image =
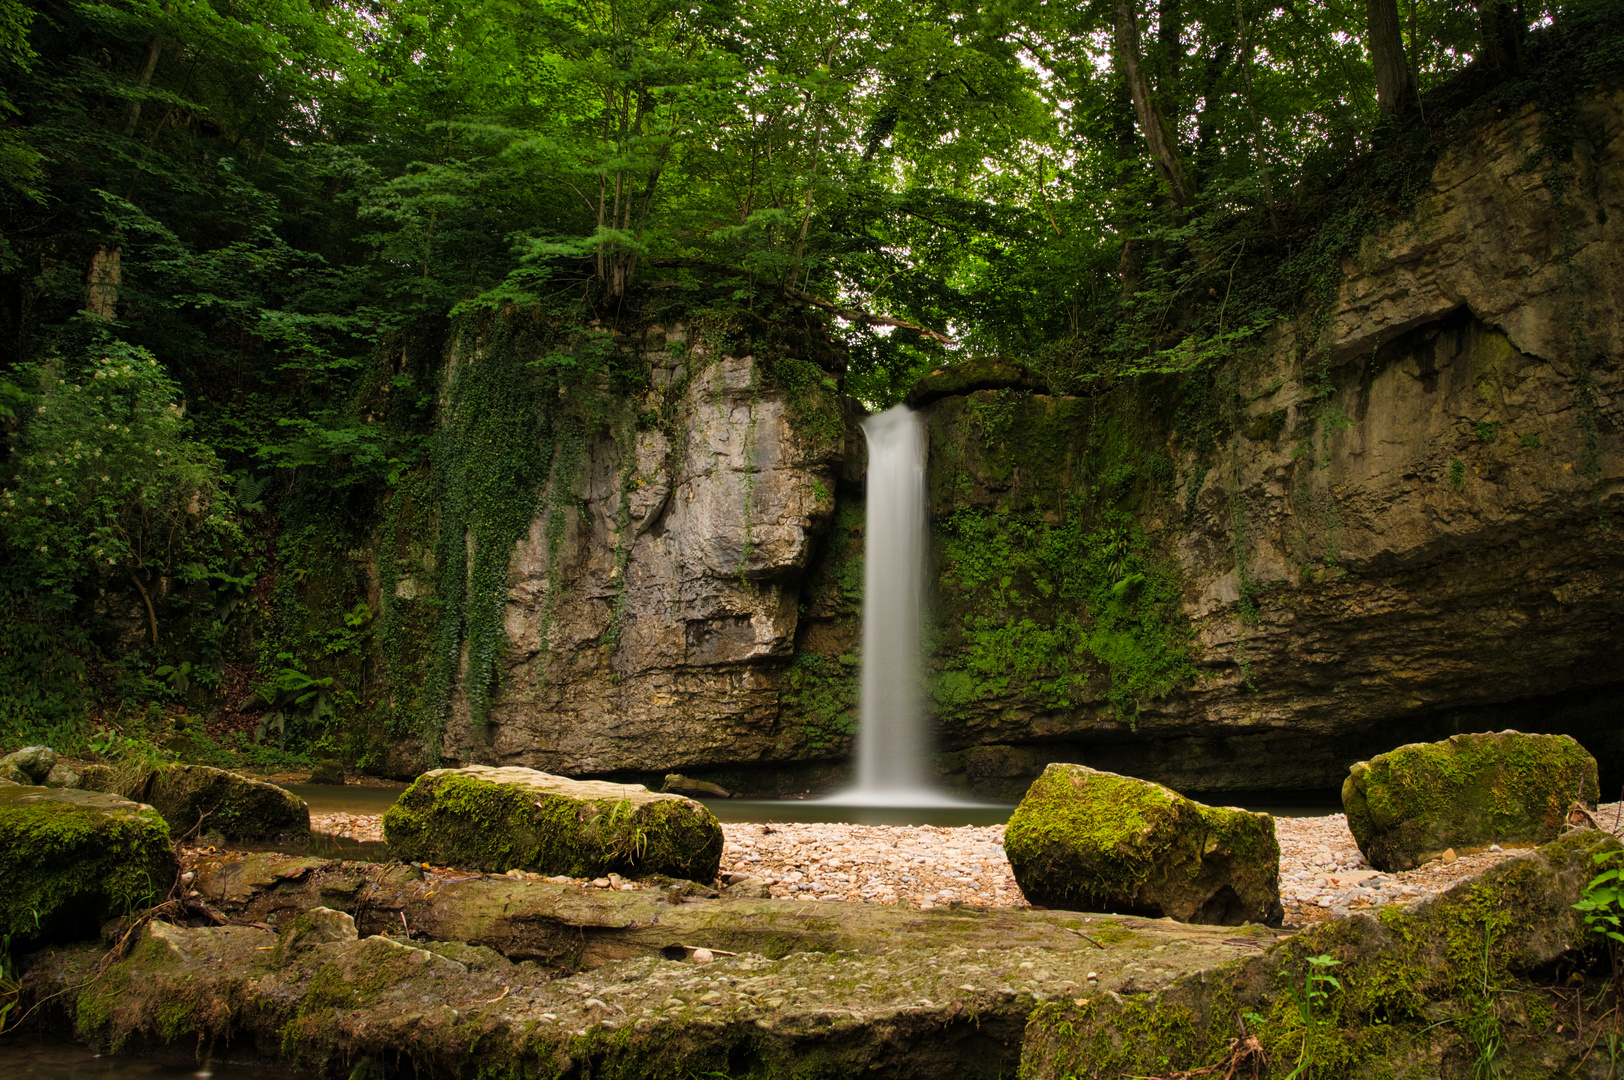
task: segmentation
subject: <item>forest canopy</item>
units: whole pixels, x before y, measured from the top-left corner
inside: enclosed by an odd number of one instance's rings
[[[539,309],[555,329],[548,379],[602,362],[592,334],[612,325],[730,310],[811,312],[845,348],[846,390],[877,406],[897,401],[926,366],[962,355],[1021,356],[1059,386],[1208,364],[1304,306],[1366,227],[1402,207],[1458,118],[1564,95],[1601,79],[1624,49],[1616,0],[1529,4],[1495,0],[1154,0],[788,3],[783,0],[261,0],[0,0],[0,418],[6,442],[1,463],[0,725],[46,732],[112,702],[178,701],[243,684],[286,715],[335,716],[344,682],[321,665],[370,630],[366,611],[323,629],[254,627],[312,551],[300,530],[361,529],[411,477],[459,475],[437,430],[444,350],[459,321]],[[107,593],[129,588],[145,602],[137,628],[107,628]],[[154,591],[193,588],[185,625],[171,632]]]

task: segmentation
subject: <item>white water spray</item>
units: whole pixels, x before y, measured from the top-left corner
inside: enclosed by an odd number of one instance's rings
[[[923,702],[921,635],[925,566],[925,480],[926,448],[922,424],[912,410],[900,405],[864,420],[863,428],[868,446],[860,713],[856,743],[857,773],[855,786],[823,801],[849,805],[925,807],[967,805],[931,788],[927,780],[928,743]]]

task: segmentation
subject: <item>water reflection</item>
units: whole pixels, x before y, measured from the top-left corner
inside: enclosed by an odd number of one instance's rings
[[[10,1036],[0,1039],[0,1076],[10,1080],[314,1080],[313,1075],[288,1069],[239,1064],[207,1058],[201,1062],[172,1063],[123,1055],[99,1055],[85,1047],[69,1043]]]

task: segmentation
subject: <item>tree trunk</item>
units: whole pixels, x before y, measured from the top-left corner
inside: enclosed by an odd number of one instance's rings
[[[1131,0],[1116,0],[1114,8],[1114,42],[1119,68],[1130,92],[1137,121],[1158,171],[1167,186],[1173,202],[1182,211],[1194,202],[1193,190],[1178,158],[1174,138],[1157,107],[1143,64],[1138,26]]]
[[[84,310],[87,314],[101,318],[111,319],[116,317],[116,308],[121,278],[121,246],[107,247],[103,246],[93,254],[87,278],[87,292]]]
[[[138,92],[146,89],[149,84],[161,51],[161,40],[155,36],[149,42],[134,86]],[[139,94],[130,101],[127,109],[124,133],[126,138],[133,136],[138,122],[142,106]]]
[[[1368,43],[1375,72],[1379,108],[1383,116],[1407,113],[1417,103],[1416,86],[1403,46],[1402,27],[1396,0],[1366,0],[1368,27]]]
[[[1478,10],[1482,41],[1482,54],[1487,63],[1507,78],[1523,75],[1526,69],[1523,53],[1523,42],[1527,32],[1527,22],[1520,3],[1513,3],[1508,0],[1478,0]]]

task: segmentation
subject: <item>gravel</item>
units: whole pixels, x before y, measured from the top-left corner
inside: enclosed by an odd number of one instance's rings
[[[954,902],[987,907],[1025,906],[1003,851],[1003,826],[880,826],[831,823],[724,823],[723,879],[753,877],[765,883],[774,898],[905,904],[924,911]],[[1275,820],[1281,848],[1281,892],[1288,927],[1302,927],[1359,910],[1416,902],[1527,849],[1514,846],[1461,855],[1449,863],[1437,860],[1411,871],[1387,874],[1370,869],[1358,850],[1341,813],[1317,817],[1282,817]],[[334,813],[311,816],[312,830],[360,841],[383,840],[380,815]],[[1615,832],[1620,815],[1620,803],[1600,806],[1596,817]]]

